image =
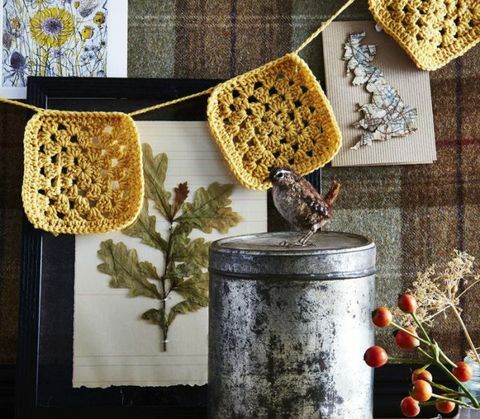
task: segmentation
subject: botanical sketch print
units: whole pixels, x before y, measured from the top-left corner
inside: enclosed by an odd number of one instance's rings
[[[28,75],[47,76],[105,77],[107,73],[107,0],[3,0],[3,24],[2,87],[25,87]]]

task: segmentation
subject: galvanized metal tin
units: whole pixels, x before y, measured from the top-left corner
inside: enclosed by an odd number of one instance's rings
[[[372,371],[362,361],[364,350],[374,343],[374,331],[369,317],[374,305],[375,244],[362,236],[345,233],[325,232],[315,234],[308,247],[284,246],[284,242],[295,243],[300,237],[298,233],[283,232],[241,236],[220,240],[212,244],[210,252],[209,361],[209,419],[242,418],[293,418],[364,419],[372,417]]]

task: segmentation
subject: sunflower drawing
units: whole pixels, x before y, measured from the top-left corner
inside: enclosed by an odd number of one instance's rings
[[[30,20],[30,29],[32,38],[41,46],[50,47],[59,47],[66,43],[73,34],[74,32],[74,23],[73,16],[64,9],[56,8],[51,8],[38,11]]]
[[[1,29],[3,34],[2,67],[0,82],[0,87],[24,87],[28,76],[35,75],[42,76],[105,77],[107,73],[108,17],[109,7],[117,2],[106,0],[81,0],[77,2],[70,0],[3,0],[3,25]]]

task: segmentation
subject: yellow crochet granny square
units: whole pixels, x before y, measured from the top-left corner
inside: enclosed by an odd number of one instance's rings
[[[410,56],[419,68],[426,70],[436,70],[455,58],[462,55],[480,41],[480,1],[474,0],[451,1],[447,0],[369,0],[370,9],[375,19],[387,33],[391,35]]]
[[[303,175],[307,174],[325,165],[335,156],[341,146],[341,135],[329,102],[316,79],[307,65],[298,55],[291,53],[254,70],[227,81],[216,87],[209,98],[207,112],[211,131],[226,160],[238,180],[246,187],[252,189],[267,189],[272,185],[268,179],[271,168],[286,165],[290,166]]]
[[[28,218],[35,227],[56,234],[62,233],[75,234],[104,232],[123,228],[133,222],[141,208],[143,197],[143,180],[141,152],[137,130],[134,121],[125,113],[79,112],[47,111],[38,112],[27,124],[24,140],[24,175],[22,195],[24,208]]]

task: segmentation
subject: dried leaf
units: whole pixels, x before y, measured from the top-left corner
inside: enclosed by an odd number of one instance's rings
[[[156,217],[148,215],[148,202],[145,198],[141,212],[133,224],[126,228],[122,232],[132,237],[140,238],[144,244],[165,251],[167,250],[167,243],[156,230]]]
[[[149,309],[141,315],[141,318],[148,321],[152,323],[161,325],[164,319],[164,313],[163,309]]]
[[[110,275],[111,279],[109,285],[113,288],[124,288],[129,289],[129,296],[133,297],[138,296],[143,296],[157,299],[161,298],[156,286],[147,280],[145,273],[141,269],[136,250],[133,249],[129,250],[123,242],[114,244],[112,240],[108,240],[100,243],[100,250],[96,253],[104,262],[97,267],[100,272]]]
[[[202,268],[194,264],[190,263],[181,263],[175,265],[175,269],[171,270],[167,275],[167,278],[170,282],[170,286],[174,291],[178,284],[185,280],[185,279],[195,275],[198,275],[202,273]]]
[[[210,242],[206,242],[204,238],[198,238],[192,241],[180,228],[178,233],[171,232],[174,236],[172,241],[170,258],[176,262],[187,262],[192,265],[204,268],[208,267],[208,254]]]
[[[187,182],[183,182],[178,185],[178,186],[174,188],[174,198],[172,206],[172,212],[171,217],[173,220],[177,214],[180,210],[183,204],[187,198],[189,193],[188,185]]]
[[[199,274],[182,282],[175,288],[175,292],[179,294],[187,301],[194,305],[198,306],[198,308],[205,307],[208,305],[208,285],[209,281],[208,277],[208,273],[204,272]]]
[[[154,158],[150,145],[145,143],[142,145],[143,155],[143,165],[145,185],[145,193],[147,197],[155,202],[155,206],[166,219],[169,219],[171,212],[171,207],[169,201],[172,193],[166,191],[164,187],[168,165],[168,159],[165,153],[158,154]]]
[[[171,323],[169,323],[166,315],[165,314],[165,310],[162,308],[158,309],[150,309],[143,313],[141,316],[142,319],[147,321],[151,323],[159,325],[162,330],[167,330]]]
[[[197,190],[192,203],[184,203],[183,214],[175,220],[181,225],[182,230],[188,234],[193,229],[198,229],[206,233],[210,233],[215,229],[222,233],[227,233],[230,227],[237,225],[241,220],[240,215],[234,211],[229,205],[231,204],[230,196],[233,190],[234,186],[230,184],[226,184],[222,185],[214,181],[207,189],[202,187]]]
[[[156,268],[151,262],[147,261],[140,261],[139,265],[141,272],[145,274],[148,278],[159,280],[161,279],[158,273]]]

